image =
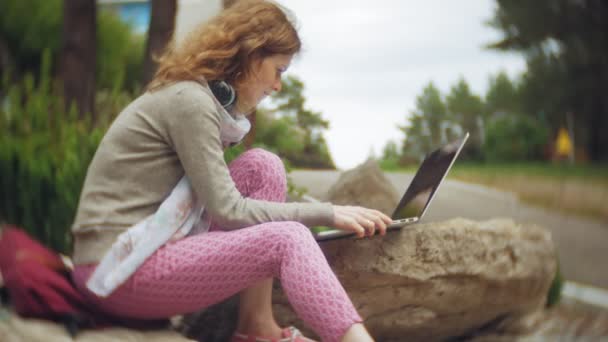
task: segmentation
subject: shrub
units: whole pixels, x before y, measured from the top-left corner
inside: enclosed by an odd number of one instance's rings
[[[401,169],[402,167],[399,163],[399,159],[391,158],[383,158],[378,161],[380,168],[384,171],[397,171]]]
[[[76,109],[66,110],[61,96],[54,93],[50,76],[51,59],[49,50],[44,55],[38,85],[31,74],[26,74],[21,82],[13,85],[8,85],[8,77],[2,82],[7,95],[0,110],[0,173],[2,177],[0,181],[0,191],[3,197],[0,203],[0,220],[21,226],[40,241],[58,252],[69,253],[71,246],[70,226],[74,217],[80,191],[88,165],[103,134],[103,127],[92,128],[89,122],[77,120]]]
[[[517,115],[506,115],[489,123],[485,130],[485,141],[482,148],[484,156],[487,161],[505,161],[509,162],[516,161],[536,160],[542,158],[544,148],[548,140],[548,129],[535,119],[527,116]]]

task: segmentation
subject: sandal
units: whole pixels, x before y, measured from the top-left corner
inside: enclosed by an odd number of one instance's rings
[[[280,339],[249,335],[243,334],[236,332],[234,333],[231,340],[233,342],[316,342],[303,336],[301,332],[296,328],[291,326],[282,330]]]

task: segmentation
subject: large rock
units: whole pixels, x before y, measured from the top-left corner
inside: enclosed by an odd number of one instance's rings
[[[509,220],[496,220],[477,222],[461,219],[455,219],[450,221],[416,225],[379,237],[358,240],[346,239],[324,242],[322,247],[333,269],[347,291],[372,334],[378,341],[436,340],[473,334],[477,331],[500,325],[526,326],[514,323],[525,319],[543,307],[549,287],[556,271],[556,260],[554,248],[549,232],[537,226],[516,224]],[[284,294],[278,287],[273,295],[275,314],[282,325],[292,324],[303,328],[309,335],[314,336],[294,314]]]
[[[375,160],[370,159],[356,168],[344,172],[333,186],[329,189],[326,200],[332,203],[342,205],[357,205],[378,210],[383,212],[388,215],[391,215],[399,200],[399,196],[394,187],[384,174]]]

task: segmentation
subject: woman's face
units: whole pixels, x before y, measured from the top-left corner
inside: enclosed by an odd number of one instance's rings
[[[245,80],[240,88],[238,95],[239,101],[242,102],[240,107],[243,109],[248,108],[253,108],[273,92],[277,92],[281,90],[281,77],[291,63],[292,55],[286,55],[278,54],[254,61],[249,77]]]

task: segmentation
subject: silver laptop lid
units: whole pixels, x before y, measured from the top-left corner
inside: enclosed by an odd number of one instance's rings
[[[400,201],[392,216],[393,220],[416,217],[421,219],[429,206],[437,190],[453,164],[470,134],[466,133],[464,137],[448,144],[430,153],[424,160],[415,175],[410,185]]]

